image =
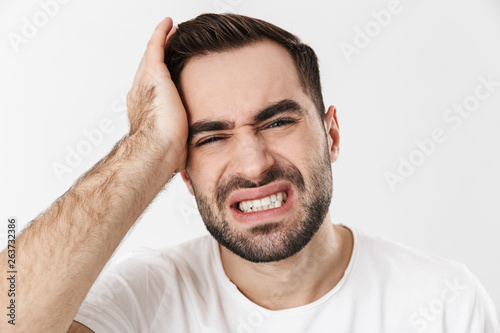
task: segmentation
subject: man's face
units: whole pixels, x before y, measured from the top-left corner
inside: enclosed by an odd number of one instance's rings
[[[302,249],[311,239],[325,219],[332,196],[331,157],[324,124],[320,119],[312,101],[303,91],[293,59],[284,48],[272,42],[261,41],[239,49],[191,59],[181,73],[180,87],[189,118],[190,134],[187,166],[182,175],[191,193],[195,195],[200,213],[210,233],[219,243],[244,259],[254,262],[269,262],[288,258]]]

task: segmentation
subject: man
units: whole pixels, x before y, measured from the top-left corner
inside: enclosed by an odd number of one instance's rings
[[[317,59],[313,51],[291,34],[268,23],[243,16],[207,14],[174,27],[169,17],[159,24],[149,43],[127,98],[131,133],[123,138],[108,155],[78,180],[76,184],[28,227],[17,239],[20,279],[19,328],[32,332],[447,332],[498,332],[499,328],[493,303],[475,277],[461,264],[420,252],[331,222],[328,210],[332,195],[331,165],[339,155],[339,133],[335,107],[331,106],[324,112]],[[173,248],[135,254],[96,278],[128,230],[175,172],[179,172],[197,201],[201,216],[210,234]],[[6,269],[4,252],[1,269]]]

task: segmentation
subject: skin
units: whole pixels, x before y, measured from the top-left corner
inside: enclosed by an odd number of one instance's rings
[[[168,36],[175,32],[171,18],[165,18],[156,28],[149,42],[127,97],[130,126],[130,133],[117,143],[111,152],[77,180],[73,186],[33,221],[16,239],[16,262],[18,277],[16,332],[32,332],[34,327],[41,332],[66,332],[89,333],[90,329],[73,320],[85,296],[119,244],[142,213],[175,173],[185,170],[188,160],[188,117],[178,92],[164,63],[164,51]],[[320,229],[305,249],[287,260],[269,264],[250,264],[221,249],[224,267],[228,275],[244,293],[258,304],[276,309],[304,304],[320,297],[335,285],[345,270],[351,250],[351,239],[346,228],[328,225],[328,215]],[[208,194],[222,174],[241,173],[255,180],[274,159],[280,158],[294,164],[303,174],[307,174],[306,159],[297,153],[284,152],[280,155],[276,150],[267,150],[248,127],[242,126],[249,114],[281,93],[292,95],[311,111],[312,103],[296,86],[290,90],[284,91],[286,78],[293,81],[291,72],[281,67],[283,76],[275,88],[268,82],[261,91],[252,85],[252,77],[245,75],[255,96],[241,92],[230,99],[219,93],[220,105],[232,106],[242,111],[237,120],[237,143],[248,139],[247,155],[239,154],[234,145],[229,151],[239,160],[229,165],[225,159],[218,165],[212,160],[213,173],[207,178],[203,178],[203,161],[209,161],[210,154],[201,155],[190,150],[188,172],[181,172],[190,189],[197,181]],[[305,142],[317,146],[321,140],[315,135],[323,125],[326,130],[331,163],[338,157],[338,128],[334,108],[330,107],[323,123],[308,114],[301,126],[283,136],[288,143],[296,145],[300,152],[308,154]],[[8,271],[7,250],[0,253],[0,271]],[[15,328],[1,319],[0,332],[10,332]],[[217,99],[213,97],[207,104],[215,117]],[[261,285],[256,285],[244,274],[253,274]],[[8,290],[7,279],[1,279],[0,290]],[[0,293],[0,304],[7,304],[6,293]],[[253,150],[255,155],[250,164],[244,163]],[[266,302],[266,292],[273,297],[273,304]],[[192,117],[199,117],[201,109],[197,106]],[[318,263],[317,270],[303,264]],[[231,70],[245,70],[245,66],[238,68],[231,65]],[[219,110],[226,115],[230,112],[227,108]],[[264,89],[274,94],[265,95]],[[299,289],[290,294],[297,284]]]
[[[201,133],[190,139],[187,166],[181,173],[190,193],[207,197],[209,207],[216,207],[216,189],[234,176],[258,183],[274,165],[294,165],[308,181],[316,171],[311,166],[326,150],[331,164],[337,159],[339,150],[339,133],[335,107],[330,107],[324,121],[320,120],[312,100],[304,93],[292,58],[284,48],[272,41],[261,41],[236,50],[201,57],[189,61],[181,73],[180,86],[190,125],[201,120],[234,122],[235,128]],[[321,297],[338,283],[347,267],[352,249],[352,237],[347,228],[331,225],[329,213],[318,231],[305,248],[290,258],[276,262],[264,263],[250,263],[221,245],[221,258],[227,275],[249,299],[262,306],[272,309],[283,309],[307,304]],[[289,125],[277,126],[276,121],[289,115],[278,115],[258,124],[253,124],[252,117],[269,104],[288,98],[296,102],[306,111],[303,115],[291,117],[297,122]],[[300,213],[300,203],[304,198],[298,195],[291,210],[279,220],[280,227],[291,231]],[[240,223],[226,209],[221,213],[227,221],[231,231],[246,237],[252,237],[251,225]],[[215,137],[219,139],[208,144],[197,146],[200,142]],[[314,188],[308,188],[308,193],[314,193]],[[315,265],[315,269],[307,269],[308,265]]]
[[[65,332],[87,333],[92,331],[73,320],[86,295],[99,274],[131,227],[176,171],[184,169],[187,152],[186,142],[188,133],[186,112],[168,71],[162,60],[168,32],[172,32],[172,19],[166,18],[158,25],[149,42],[127,97],[130,126],[130,133],[117,143],[111,152],[86,173],[65,193],[18,235],[16,242],[17,294],[16,326],[9,325],[5,319],[0,320],[0,332]],[[2,278],[0,282],[0,304],[7,304],[7,280]],[[7,250],[0,253],[0,272],[8,271]]]

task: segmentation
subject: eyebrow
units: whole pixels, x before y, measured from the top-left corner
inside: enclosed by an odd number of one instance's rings
[[[253,116],[252,122],[251,126],[265,121],[277,115],[284,113],[290,113],[298,115],[304,115],[305,111],[297,102],[291,99],[284,99],[277,102],[270,104]],[[221,121],[201,120],[192,124],[189,128],[189,135],[188,142],[192,141],[194,137],[202,133],[234,129],[235,125],[234,121]]]

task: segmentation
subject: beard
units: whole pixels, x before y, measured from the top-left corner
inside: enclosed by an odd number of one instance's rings
[[[332,172],[327,145],[324,145],[324,150],[315,156],[319,157],[313,161],[306,171],[309,176],[306,180],[296,166],[290,164],[286,165],[277,163],[270,168],[259,182],[236,176],[225,181],[217,187],[214,200],[210,200],[208,196],[196,190],[195,184],[191,182],[200,214],[208,231],[217,242],[235,254],[248,261],[256,263],[267,262],[276,262],[290,257],[302,250],[310,241],[322,224],[328,212],[332,196]],[[296,188],[295,203],[297,207],[292,207],[298,214],[290,220],[284,220],[272,221],[252,227],[244,231],[239,231],[232,227],[226,218],[230,214],[227,199],[232,191],[239,189],[259,187],[279,180],[287,180]]]

